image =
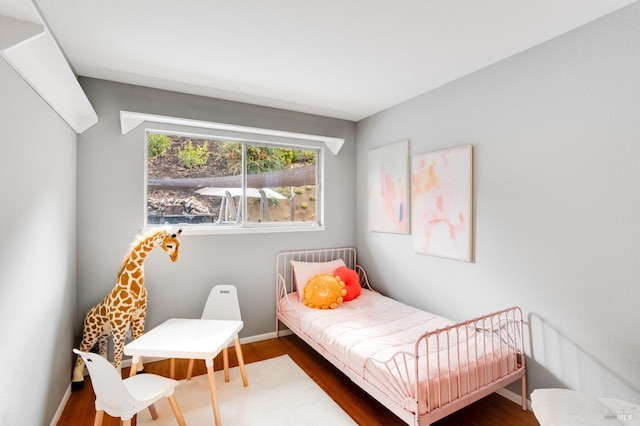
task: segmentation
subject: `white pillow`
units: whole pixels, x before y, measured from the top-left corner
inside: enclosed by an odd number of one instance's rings
[[[329,274],[334,272],[339,267],[346,266],[342,258],[327,262],[307,262],[290,260],[294,274],[296,287],[300,301],[302,301],[303,290],[309,280],[315,276],[321,274]]]

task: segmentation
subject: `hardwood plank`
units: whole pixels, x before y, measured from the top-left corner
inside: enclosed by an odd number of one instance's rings
[[[245,363],[247,364],[287,354],[339,405],[360,425],[373,426],[401,426],[406,424],[363,391],[335,367],[296,336],[287,336],[263,341],[241,345]],[[539,426],[531,411],[523,411],[520,406],[497,394],[493,394],[433,424],[433,426]],[[84,389],[72,394],[61,416],[58,426],[92,426],[95,417],[94,404],[95,397],[91,385],[90,378],[86,377]],[[169,360],[145,364],[145,372],[169,376]],[[180,380],[186,377],[188,360],[176,360],[176,379]],[[204,361],[195,361],[193,375],[207,374]],[[119,420],[105,414],[103,426],[120,426]],[[229,349],[230,367],[238,366],[234,348]],[[216,371],[223,369],[222,354],[214,360],[214,367]],[[122,370],[123,377],[128,377],[128,367]],[[252,378],[248,376],[249,386]]]

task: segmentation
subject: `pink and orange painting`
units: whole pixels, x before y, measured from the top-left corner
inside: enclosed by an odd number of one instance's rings
[[[410,225],[409,216],[409,182],[408,178],[409,172],[408,164],[409,160],[408,140],[406,140],[369,150],[368,159],[368,223],[370,231],[393,233],[408,234]]]
[[[411,161],[411,223],[414,252],[470,262],[473,255],[472,244],[473,238],[472,195],[472,145],[412,156]]]

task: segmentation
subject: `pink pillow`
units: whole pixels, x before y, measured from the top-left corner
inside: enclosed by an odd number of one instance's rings
[[[334,276],[340,277],[344,284],[347,291],[346,295],[342,297],[344,301],[349,301],[359,296],[361,292],[360,282],[358,273],[355,270],[347,268],[346,266],[341,266],[336,269],[333,273]]]
[[[336,259],[336,260],[325,262],[308,262],[291,260],[290,262],[294,272],[295,282],[299,300],[302,301],[302,296],[304,288],[309,280],[315,276],[321,274],[330,274],[334,272],[336,268],[346,265],[342,259]]]

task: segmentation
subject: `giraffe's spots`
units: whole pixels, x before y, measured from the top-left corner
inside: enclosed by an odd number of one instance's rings
[[[120,292],[119,297],[117,304],[119,306],[126,305],[130,304],[132,299],[130,294],[128,293],[130,292],[128,292],[124,291]]]
[[[114,356],[116,367],[120,364],[125,337],[128,329],[132,328],[134,335],[139,336],[144,330],[147,291],[144,286],[144,273],[142,267],[144,260],[155,247],[161,246],[170,256],[173,261],[177,260],[179,241],[175,236],[163,231],[153,233],[155,234],[139,237],[134,243],[129,253],[122,262],[117,284],[100,304],[92,308],[87,315],[83,332],[84,336],[82,345],[86,344],[92,347],[99,338],[101,345],[100,349],[102,353],[102,342],[106,343],[109,336],[114,338]]]

